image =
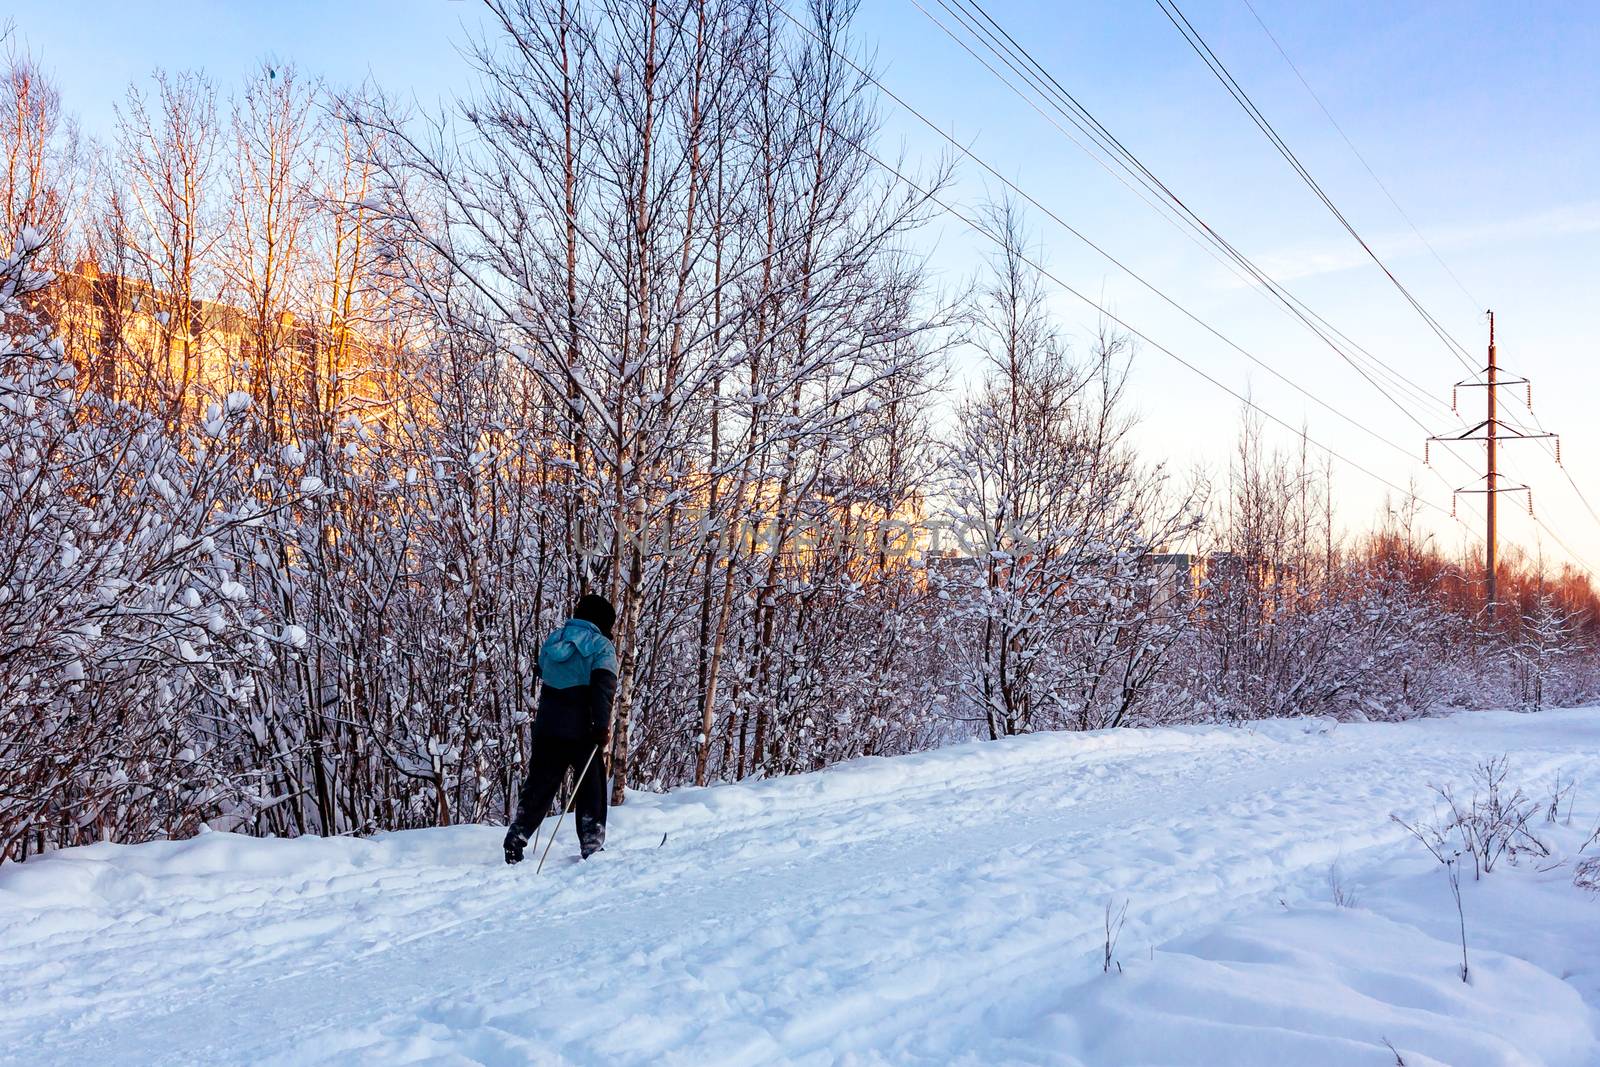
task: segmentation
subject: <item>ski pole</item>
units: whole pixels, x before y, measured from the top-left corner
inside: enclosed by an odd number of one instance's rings
[[[583,780],[596,754],[600,750],[597,744],[591,752],[574,784],[573,792],[567,803],[558,817],[558,821],[551,835],[544,851],[536,868],[536,875],[542,872],[542,867],[558,833],[562,821],[575,802]]]

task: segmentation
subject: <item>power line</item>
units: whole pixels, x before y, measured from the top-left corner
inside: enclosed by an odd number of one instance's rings
[[[1456,359],[1471,371],[1475,370],[1467,351],[1417,299],[1398,278],[1355,227],[1308,170],[1178,6],[1174,0],[1155,0],[1158,6],[1191,47],[1302,180],[1371,259]]]
[[[1264,20],[1251,0],[1241,0],[1258,25],[1335,130],[1400,216],[1475,309],[1484,307],[1422,232],[1341,125]],[[1546,450],[1579,500],[1600,529],[1600,513],[1589,500],[1567,466],[1560,461],[1559,448],[1552,448],[1548,441],[1541,441]],[[1578,565],[1593,577],[1595,572],[1535,515],[1535,521],[1550,534]],[[1549,433],[1530,403],[1529,410],[1539,434]],[[1520,431],[1527,433],[1529,429],[1516,418],[1507,417],[1506,421]]]
[[[1174,0],[1156,0],[1157,4],[1193,49],[1304,181],[1366,252],[1459,361],[1470,370],[1474,369],[1464,347],[1442,327],[1398,279],[1315,180],[1183,12]],[[1253,17],[1341,137],[1397,211],[1467,298],[1477,304],[1472,295],[1410,218],[1301,73],[1249,0],[1243,0]],[[1559,448],[1552,455],[1567,482],[1599,527],[1600,513],[1590,502],[1566,466],[1559,462]],[[1552,531],[1548,532],[1586,572],[1589,567]],[[1542,435],[1548,432],[1535,414],[1535,424]],[[1524,430],[1515,419],[1507,419],[1511,425]],[[1536,516],[1541,528],[1549,529]]]
[[[1476,310],[1484,305],[1467,287],[1421,230],[1344,129],[1264,20],[1251,0],[1241,0],[1258,25],[1328,121],[1410,229]],[[1571,488],[1600,529],[1600,513],[1589,500],[1566,465],[1559,461],[1559,451],[1551,447],[1548,442],[1541,442]],[[1550,530],[1552,536],[1587,573],[1593,574],[1577,555]],[[1539,433],[1549,432],[1530,405],[1530,414]],[[1526,431],[1527,427],[1515,418],[1508,416],[1506,421],[1518,429]]]
[[[1560,548],[1564,550],[1575,565],[1593,580],[1600,581],[1600,574],[1587,563],[1584,557],[1571,548],[1543,519],[1539,514],[1530,512],[1529,518],[1537,527],[1551,537]],[[1517,477],[1509,464],[1502,463],[1508,476]],[[1576,482],[1571,482],[1574,488],[1587,506],[1587,501],[1577,487]],[[1564,465],[1559,468],[1567,474],[1569,482],[1573,480]]]
[[[1600,529],[1600,513],[1589,500],[1567,466],[1561,461],[1558,447],[1554,448],[1546,441],[1544,445],[1546,451],[1554,461],[1572,490]],[[1529,412],[1539,433],[1544,434],[1549,432],[1536,412],[1529,404]],[[1526,431],[1526,427],[1513,419],[1509,421],[1520,430]]]
[[[939,6],[1004,66],[1036,92],[1136,180],[1171,204],[1177,216],[1251,275],[1255,282],[1401,411],[1424,430],[1426,426],[1396,400],[1389,388],[1406,391],[1413,400],[1432,403],[1430,392],[1354,343],[1227,241],[1080,103],[1051,73],[975,2],[937,0]],[[910,0],[935,25],[1021,99],[1039,112],[1039,106],[918,0]],[[1373,363],[1370,368],[1360,365],[1350,349],[1358,351]],[[1371,379],[1374,373],[1386,378],[1391,388],[1381,387]],[[1342,347],[1329,333],[1340,337],[1350,348]],[[964,7],[971,7],[980,14],[969,14]],[[1062,127],[1045,115],[1059,131]]]
[[[1583,571],[1592,579],[1600,580],[1600,576],[1588,564],[1583,557],[1574,550],[1550,527],[1546,524],[1541,516],[1537,514],[1530,514],[1531,521],[1552,538],[1567,554],[1576,566]],[[1512,474],[1508,464],[1507,473]]]
[[[1414,459],[1414,452],[1345,413],[1241,346],[1093,240],[1052,209],[941,128],[922,112],[849,57],[838,55],[840,59],[873,85],[889,99],[918,120],[959,153],[972,161],[1005,187],[1056,223],[1064,230],[1158,298],[1244,357],[1325,410],[1398,452]],[[782,9],[777,8],[785,17],[821,43],[827,43],[809,27]]]
[[[1170,201],[1190,224],[1253,275],[1283,306],[1352,367],[1404,415],[1426,432],[1428,428],[1391,393],[1372,379],[1318,324],[1354,345],[1349,338],[1281,286],[1210,227],[1082,105],[987,12],[982,15],[994,28],[993,32],[943,0],[938,0],[940,7],[962,24],[997,60],[1024,81],[1138,181]],[[1084,147],[1024,93],[917,0],[911,3],[958,45],[1080,148]],[[1360,348],[1391,380],[1405,383],[1413,396],[1432,402],[1423,388]],[[1430,468],[1448,489],[1451,484]]]
[[[1537,434],[1528,431],[1526,426],[1514,419],[1506,419],[1512,426],[1531,437],[1538,437],[1546,452],[1553,460],[1574,493],[1600,530],[1600,513],[1590,501],[1566,464],[1561,461],[1559,445],[1552,446],[1545,435],[1553,436],[1543,424],[1537,413],[1529,406],[1529,413],[1533,419]],[[1569,548],[1551,531],[1552,536],[1587,573],[1594,574],[1578,555]]]
[[[941,8],[958,21],[967,32],[972,34],[981,44],[1005,66],[1025,82],[1036,92],[1048,99],[1053,95],[1057,97],[1055,101],[1056,109],[1066,116],[1070,122],[1094,142],[1102,151],[1107,153],[1135,178],[1154,190],[1158,191],[1176,206],[1182,214],[1187,216],[1193,223],[1198,225],[1203,233],[1214,241],[1231,257],[1242,264],[1253,275],[1297,317],[1301,319],[1320,338],[1355,368],[1368,383],[1378,387],[1374,381],[1353,362],[1349,354],[1344,351],[1319,329],[1306,319],[1306,313],[1313,317],[1320,325],[1336,335],[1346,344],[1358,350],[1375,364],[1379,371],[1392,381],[1397,379],[1410,387],[1412,399],[1422,399],[1426,404],[1428,400],[1426,394],[1422,387],[1399,372],[1390,367],[1371,353],[1362,348],[1336,327],[1285,290],[1281,285],[1268,277],[1257,267],[1246,259],[1241,254],[1222,238],[1163,183],[1117,138],[1069,93],[1026,49],[975,0],[967,0],[966,6],[973,8],[993,30],[986,29],[976,17],[969,15],[961,8],[962,0],[952,0],[957,5],[954,9],[946,0],[937,0]],[[1284,157],[1313,191],[1322,201],[1379,267],[1392,283],[1440,340],[1445,344],[1447,351],[1470,371],[1475,369],[1465,349],[1414,296],[1409,290],[1388,267],[1354,227],[1343,213],[1325,192],[1320,185],[1289,148],[1287,144],[1270,124],[1226,68],[1205,43],[1174,3],[1170,13],[1163,4],[1163,10],[1171,21],[1182,30],[1186,26],[1194,35],[1192,40],[1188,32],[1184,34],[1186,39],[1202,58],[1207,60],[1207,65],[1219,78],[1235,98],[1280,151]],[[981,56],[977,55],[972,49],[920,3],[916,0],[911,0],[915,6],[948,36],[999,80],[1049,121],[1083,151],[1088,152],[1084,145],[1040,109],[1036,103],[1031,100]],[[1394,397],[1380,388],[1380,392],[1384,392],[1385,397],[1413,422],[1426,431],[1426,426],[1422,422]],[[1590,505],[1568,470],[1563,466],[1563,473],[1592,515],[1600,522],[1600,514]],[[1040,83],[1040,76],[1047,80],[1049,86],[1053,86],[1055,91],[1053,94],[1050,89]],[[1371,168],[1357,151],[1358,158],[1362,158],[1363,165],[1368,167],[1369,173]],[[1443,482],[1443,476],[1436,471],[1432,472]],[[1141,196],[1147,205],[1153,206],[1147,198]],[[1441,257],[1441,265],[1445,266],[1446,271],[1454,276],[1443,262]],[[1393,201],[1392,196],[1385,187],[1384,192]],[[1020,69],[1015,59],[1024,64]],[[1062,101],[1063,97],[1067,106],[1063,110]],[[1438,253],[1429,245],[1437,259]],[[1038,71],[1038,76],[1034,76],[1034,71]],[[1341,417],[1349,418],[1341,412]],[[932,127],[938,132],[943,135],[936,127]],[[1164,0],[1157,0],[1159,5]],[[1377,180],[1375,172],[1372,177]],[[1341,128],[1341,136],[1345,136]],[[1182,25],[1177,21],[1182,19]],[[1101,161],[1101,167],[1106,165]],[[1422,238],[1425,244],[1427,238]],[[1574,554],[1574,560],[1579,559]],[[1383,184],[1379,180],[1380,188]],[[1446,488],[1450,484],[1445,482]],[[1406,221],[1410,223],[1409,216]],[[1329,118],[1333,121],[1330,113]],[[1418,236],[1422,236],[1419,231]]]
[[[1348,135],[1276,37],[1261,17],[1251,0],[1242,0],[1260,27],[1310,96],[1397,212],[1467,299],[1476,312],[1485,305],[1473,295],[1417,226]]]
[[[1165,346],[1069,283],[1031,256],[1018,252],[1018,258],[1061,289],[1152,348],[1168,357],[1268,420],[1301,437],[1307,444],[1425,507],[1446,514],[1444,509],[1315,439]],[[984,223],[957,208],[933,190],[922,185],[864,145],[836,128],[801,102],[780,91],[776,93],[803,114],[930,203],[999,246],[1005,245],[1003,238],[991,232]],[[798,23],[773,0],[772,7]]]

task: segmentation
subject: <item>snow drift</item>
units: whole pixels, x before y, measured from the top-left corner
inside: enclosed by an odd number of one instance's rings
[[[1278,720],[1252,730],[1209,728],[1038,735],[888,760],[862,759],[808,776],[631,798],[614,813],[608,852],[580,866],[568,822],[542,875],[500,863],[498,828],[469,826],[347,839],[260,840],[213,832],[185,841],[79,847],[0,871],[0,1057],[20,1063],[748,1064],[753,1063],[1325,1064],[1578,1065],[1600,1063],[1600,973],[1594,936],[1600,899],[1572,887],[1571,864],[1521,863],[1462,886],[1473,981],[1461,982],[1458,916],[1440,865],[1391,817],[1431,818],[1434,783],[1466,788],[1474,765],[1504,752],[1514,780],[1535,795],[1561,775],[1578,781],[1567,811],[1540,831],[1561,855],[1575,855],[1600,816],[1600,711],[1494,713],[1384,725]],[[1105,970],[1107,916],[1127,911]]]

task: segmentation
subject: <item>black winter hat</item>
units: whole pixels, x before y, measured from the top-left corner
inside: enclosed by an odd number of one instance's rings
[[[616,618],[616,610],[608,599],[598,594],[587,594],[579,600],[573,612],[573,618],[589,622],[596,626],[607,638],[611,638]]]

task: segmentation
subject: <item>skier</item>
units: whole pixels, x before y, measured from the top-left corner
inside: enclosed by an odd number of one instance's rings
[[[581,597],[568,621],[545,640],[539,654],[538,668],[543,684],[534,724],[531,763],[519,797],[517,812],[504,840],[505,862],[515,864],[522,860],[527,841],[535,834],[569,768],[578,777],[575,800],[576,822],[583,859],[603,848],[607,809],[605,751],[610,739],[611,708],[617,684],[618,659],[611,637],[617,612],[606,598],[592,594]]]

